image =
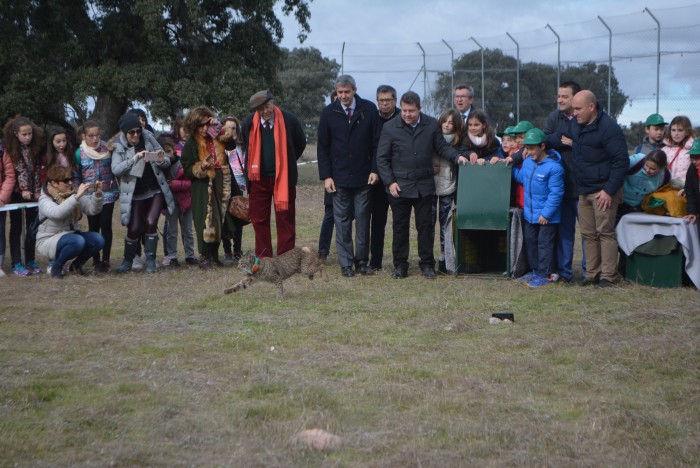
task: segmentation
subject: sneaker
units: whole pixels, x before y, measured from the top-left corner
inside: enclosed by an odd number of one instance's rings
[[[0,266],[0,277],[2,277],[6,276],[1,265]]]
[[[559,274],[555,273],[554,273],[549,276],[550,283],[551,282],[555,282],[555,283],[561,280],[565,280]]]
[[[527,283],[528,286],[533,288],[551,284],[552,282],[549,278],[541,277],[536,275],[536,278],[535,278]]]
[[[132,264],[132,270],[139,271],[143,269],[144,265],[144,257],[146,256],[135,256],[133,261]]]
[[[167,267],[171,265],[171,258],[168,256],[164,256],[162,261],[162,265],[165,267]]]
[[[188,265],[198,265],[199,263],[199,262],[196,258],[190,257],[186,258],[185,259],[185,263]]]
[[[525,275],[521,276],[522,277],[517,278],[517,281],[528,283],[532,281],[537,278],[538,278],[538,276],[533,270]]]
[[[32,260],[33,261],[28,261],[26,265],[26,269],[30,272],[31,275],[35,275],[43,273],[43,272],[36,263],[36,262]]]
[[[20,276],[29,276],[31,273],[26,269],[24,265],[20,263],[16,263],[15,265],[14,263],[12,270],[15,275]]]
[[[171,259],[170,260],[169,265],[173,267],[180,267],[180,264],[177,258],[173,258]]]
[[[234,259],[233,253],[225,253],[224,258],[228,261],[233,261]]]

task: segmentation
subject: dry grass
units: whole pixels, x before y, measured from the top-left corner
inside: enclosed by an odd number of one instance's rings
[[[629,285],[613,290],[555,287],[532,290],[509,280],[474,277],[442,277],[433,282],[422,280],[412,260],[411,277],[393,281],[387,271],[370,278],[342,279],[333,257],[329,261],[330,283],[296,276],[285,284],[286,301],[277,303],[273,285],[262,284],[226,297],[222,289],[241,278],[234,268],[206,272],[185,268],[149,276],[141,274],[64,279],[61,283],[42,277],[0,279],[0,465],[164,465],[301,466],[627,465],[665,466],[700,464],[698,378],[699,295],[689,288],[667,290]],[[322,212],[322,191],[318,185],[298,187],[298,244],[315,245]],[[345,439],[340,450],[321,454],[300,448],[293,440],[299,430],[316,427],[325,429]],[[492,311],[515,312],[516,324],[491,326],[487,321]],[[252,247],[252,233],[247,227],[243,243]],[[315,166],[301,176],[314,181]],[[121,240],[115,240],[115,259],[121,254]],[[391,265],[388,235],[385,266]],[[114,239],[124,239],[121,227]]]

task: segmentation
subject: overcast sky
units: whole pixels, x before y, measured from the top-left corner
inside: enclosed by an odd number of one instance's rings
[[[377,86],[384,83],[393,85],[400,94],[411,88],[422,96],[433,91],[437,71],[450,71],[451,52],[442,40],[453,48],[455,57],[479,49],[472,37],[486,48],[498,48],[516,57],[516,44],[504,33],[509,32],[520,47],[520,62],[535,61],[557,65],[557,39],[547,24],[561,37],[561,63],[588,61],[608,63],[608,33],[598,16],[613,30],[613,64],[622,89],[631,99],[619,120],[623,124],[644,119],[656,109],[656,24],[650,15],[642,11],[646,6],[661,23],[661,61],[660,110],[668,122],[676,114],[687,114],[697,127],[700,122],[700,4],[691,0],[667,0],[660,4],[631,0],[564,0],[540,2],[514,1],[404,0],[400,1],[358,0],[343,2],[332,0],[311,1],[311,33],[302,45],[296,38],[299,28],[292,18],[282,17],[286,33],[281,45],[288,48],[313,46],[321,50],[324,56],[343,63],[344,71],[355,77],[360,95],[372,100]],[[423,56],[418,41],[426,52],[427,82],[422,75]],[[554,109],[556,89],[552,89],[552,105]]]

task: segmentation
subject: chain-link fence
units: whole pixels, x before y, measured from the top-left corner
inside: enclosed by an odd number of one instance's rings
[[[566,24],[542,24],[541,28],[525,31],[506,31],[490,37],[470,37],[457,40],[441,39],[433,42],[384,44],[370,44],[344,42],[338,52],[324,46],[324,53],[342,65],[342,71],[355,76],[361,82],[394,84],[399,93],[411,88],[423,97],[425,110],[434,114],[450,103],[449,98],[435,99],[439,78],[454,77],[457,84],[461,71],[477,77],[476,82],[469,82],[476,90],[476,106],[481,107],[482,95],[490,92],[488,86],[481,86],[481,67],[468,70],[453,69],[456,60],[465,54],[498,48],[506,56],[518,59],[519,66],[503,68],[501,63],[483,62],[483,76],[485,81],[495,74],[507,72],[511,78],[498,83],[501,87],[513,89],[513,120],[529,119],[523,111],[531,100],[546,100],[554,110],[558,76],[556,72],[547,77],[547,96],[519,92],[519,72],[525,64],[545,64],[563,73],[567,68],[590,62],[600,66],[607,74],[607,65],[611,64],[620,89],[628,98],[618,120],[623,124],[644,120],[650,114],[658,111],[669,121],[674,115],[687,114],[696,127],[700,121],[700,3],[684,7],[668,8],[650,7],[635,13],[616,16],[601,16]],[[607,88],[598,98],[607,109]],[[363,92],[371,100],[369,91],[366,87]]]

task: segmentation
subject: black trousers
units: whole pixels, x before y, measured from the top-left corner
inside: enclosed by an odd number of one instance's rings
[[[392,248],[394,267],[408,266],[411,208],[415,214],[415,226],[418,233],[418,251],[420,259],[419,263],[420,267],[427,266],[434,267],[435,262],[433,253],[434,239],[431,225],[432,195],[418,198],[395,198],[389,194],[388,199],[392,210],[393,222],[393,235]]]
[[[384,251],[385,233],[386,225],[388,217],[389,202],[387,196],[391,196],[386,193],[385,186],[380,182],[372,186],[370,190],[371,196],[370,227],[370,251],[371,257],[370,262],[370,266],[374,268],[382,268],[383,255]]]

